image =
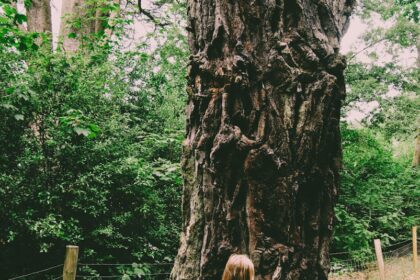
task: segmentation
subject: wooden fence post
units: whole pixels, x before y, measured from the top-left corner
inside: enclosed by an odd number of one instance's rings
[[[374,242],[375,251],[378,265],[379,272],[380,278],[381,280],[385,280],[385,273],[383,256],[381,247],[381,243],[380,239],[375,239]]]
[[[412,233],[413,257],[413,266],[415,273],[417,270],[417,226],[413,226],[415,227],[412,227]]]
[[[78,260],[78,256],[79,246],[67,245],[66,248],[66,253],[64,265],[63,270],[63,280],[75,280],[76,278],[77,264]]]

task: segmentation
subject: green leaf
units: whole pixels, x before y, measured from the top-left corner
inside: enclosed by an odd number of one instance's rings
[[[16,14],[15,17],[15,22],[19,23],[17,24],[22,24],[27,21],[27,16],[22,14]]]
[[[20,114],[16,114],[15,116],[14,114],[14,118],[17,120],[24,120],[24,116]]]
[[[5,25],[9,23],[9,20],[7,18],[1,17],[0,18],[0,25]]]
[[[14,7],[13,7],[10,5],[6,5],[2,7],[6,15],[11,17],[18,12],[17,11]]]
[[[94,124],[89,124],[89,126],[88,126],[91,132],[95,133],[99,133],[100,131],[100,129],[98,125]]]
[[[1,107],[12,110],[16,111],[17,109],[18,108],[10,104],[0,104]]]
[[[75,127],[74,130],[78,135],[82,135],[87,137],[90,133],[91,132],[87,129],[79,127]]]
[[[93,139],[97,137],[97,133],[93,132],[91,132],[88,134],[88,138],[91,139]]]
[[[24,0],[24,5],[26,9],[27,7],[27,9],[31,7],[32,3],[32,0]]]

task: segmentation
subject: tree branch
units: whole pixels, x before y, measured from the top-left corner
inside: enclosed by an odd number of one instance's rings
[[[382,38],[378,40],[373,42],[365,47],[361,50],[352,55],[348,60],[349,63],[352,60],[358,55],[369,48],[374,46],[379,43],[385,40],[387,40],[387,38],[383,37],[385,38]]]
[[[155,16],[151,14],[151,12],[142,8],[142,2],[141,0],[137,0],[137,5],[139,9],[139,13],[144,15],[156,25],[160,27],[164,27],[170,25],[170,23],[166,22],[160,22]],[[130,0],[129,2],[131,2]],[[134,4],[133,2],[132,4]]]

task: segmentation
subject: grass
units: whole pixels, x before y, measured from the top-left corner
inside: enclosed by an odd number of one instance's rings
[[[414,272],[412,258],[408,256],[407,257],[403,257],[388,259],[385,260],[385,280],[420,280],[420,269],[417,269],[416,273]],[[355,272],[339,273],[332,274],[329,278],[331,280],[380,280],[378,271],[377,267],[375,263],[370,263],[366,265],[366,269],[362,271]]]

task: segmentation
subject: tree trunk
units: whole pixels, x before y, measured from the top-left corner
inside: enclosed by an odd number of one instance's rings
[[[68,52],[75,52],[79,47],[80,43],[80,39],[75,36],[69,36],[70,34],[75,35],[80,34],[81,28],[77,28],[72,25],[71,21],[78,17],[81,18],[83,17],[83,0],[66,0],[62,1],[61,14],[61,20],[59,36],[62,40],[63,45],[63,49]]]
[[[339,53],[339,42],[347,25],[353,2],[348,0],[270,0],[264,1],[188,0],[190,62],[188,73],[188,95],[186,140],[183,145],[182,167],[184,179],[183,208],[183,226],[179,250],[170,279],[220,279],[226,261],[231,253],[245,253],[251,256],[256,269],[256,279],[327,279],[329,268],[329,248],[333,227],[334,214],[333,209],[336,199],[341,161],[341,143],[339,125],[341,104],[345,96],[345,84],[343,74],[345,59]]]
[[[41,32],[50,33],[52,32],[51,19],[51,11],[50,0],[32,0],[29,8],[27,11],[27,17],[28,31],[35,32]]]
[[[111,11],[109,14],[106,15],[108,19],[108,25],[105,29],[103,23],[102,25],[97,28],[99,29],[104,29],[104,31],[107,38],[111,39],[116,23],[115,19],[119,17],[120,9],[119,9]],[[121,1],[119,0],[112,0],[112,2],[120,7],[121,3]],[[97,20],[97,22],[101,22],[99,21]]]
[[[419,166],[420,162],[420,127],[417,128],[417,134],[414,143],[414,152],[413,157],[412,166],[415,167]],[[417,57],[416,64],[419,69],[420,67],[420,35],[419,35],[416,41]]]
[[[420,129],[418,129],[418,133],[415,139],[414,144],[414,151],[412,165],[414,167],[418,167],[420,163],[420,133],[419,131]]]
[[[420,128],[416,131],[417,133],[416,138],[414,141],[414,149],[413,160],[412,164],[414,168],[415,167],[419,166],[420,162]],[[416,43],[417,54],[417,58],[416,63],[418,68],[420,68],[420,37],[418,37]]]
[[[60,36],[63,41],[63,47],[65,51],[72,52],[77,50],[82,42],[83,38],[96,34],[104,32],[109,36],[111,35],[111,30],[107,28],[106,22],[110,19],[117,17],[117,12],[114,11],[110,12],[103,11],[99,5],[105,6],[105,2],[101,1],[85,3],[85,0],[67,0],[62,2],[62,8],[61,12],[62,16],[62,21],[60,29]],[[75,19],[79,19],[80,25],[75,25],[70,23]],[[109,0],[110,3],[120,4],[120,0]],[[74,35],[68,38],[71,33]]]

